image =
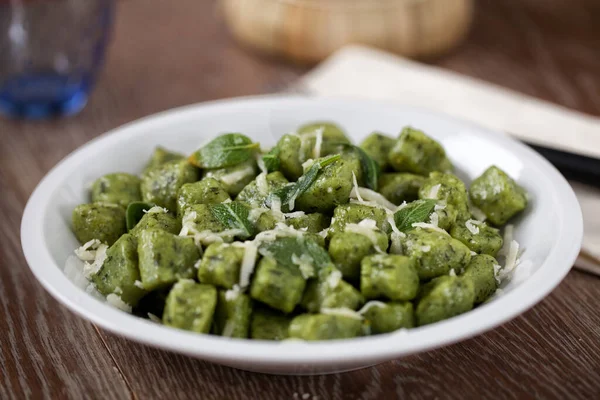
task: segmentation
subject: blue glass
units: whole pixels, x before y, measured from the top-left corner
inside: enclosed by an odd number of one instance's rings
[[[0,2],[0,113],[11,117],[33,119],[76,114],[85,106],[103,61],[114,13],[114,0],[12,0],[8,2]]]

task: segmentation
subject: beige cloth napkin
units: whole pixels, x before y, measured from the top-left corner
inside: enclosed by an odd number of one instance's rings
[[[349,46],[340,50],[307,74],[294,86],[295,90],[320,96],[364,98],[392,101],[403,104],[422,107],[472,121],[491,128],[508,132],[520,139],[544,146],[558,148],[593,157],[600,158],[600,119],[494,85],[439,68],[408,60],[382,51],[360,46]],[[600,275],[600,190],[576,183],[571,183],[581,205],[584,218],[585,230],[582,252],[576,263],[579,268]],[[564,131],[569,131],[569,141],[565,142]],[[543,131],[543,136],[535,134]]]

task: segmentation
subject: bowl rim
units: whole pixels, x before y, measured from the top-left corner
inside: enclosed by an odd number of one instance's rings
[[[111,332],[148,345],[217,362],[237,362],[245,360],[259,366],[273,364],[291,366],[306,363],[316,366],[354,362],[360,360],[365,362],[391,359],[451,344],[492,329],[518,316],[537,303],[557,286],[570,270],[579,252],[583,236],[582,214],[576,196],[564,177],[551,164],[532,149],[502,133],[496,132],[472,123],[419,108],[378,101],[334,98],[316,98],[299,95],[264,95],[233,98],[189,105],[154,114],[118,127],[91,140],[68,155],[47,173],[30,196],[23,214],[21,226],[21,243],[26,260],[35,277],[52,296],[75,313]],[[272,104],[300,107],[307,102],[339,107],[375,107],[410,111],[448,123],[458,124],[467,129],[473,129],[486,138],[501,144],[551,180],[553,189],[552,201],[562,206],[557,209],[556,243],[540,267],[517,287],[497,300],[483,305],[467,313],[427,326],[381,335],[342,340],[315,342],[291,341],[275,342],[228,338],[194,333],[166,327],[120,311],[92,297],[76,286],[63,273],[63,266],[49,267],[54,262],[45,243],[43,228],[44,214],[52,194],[67,174],[91,153],[97,152],[131,136],[141,135],[146,128],[159,123],[167,125],[191,114],[208,114],[236,106],[257,106],[267,108]]]

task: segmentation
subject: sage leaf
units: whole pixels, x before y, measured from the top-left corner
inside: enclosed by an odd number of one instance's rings
[[[319,171],[323,168],[333,163],[342,157],[339,155],[331,155],[318,160],[310,167],[308,171],[295,182],[287,185],[268,196],[266,202],[267,207],[271,207],[274,197],[278,197],[281,202],[282,207],[280,208],[285,212],[291,212],[294,208],[295,202],[298,197],[308,190],[309,187],[316,181]]]
[[[140,202],[132,202],[128,204],[126,211],[126,226],[128,231],[134,228],[137,224],[142,218],[147,211],[154,207],[154,204],[150,203]]]
[[[251,139],[244,135],[237,133],[228,133],[220,136],[214,139],[191,155],[188,160],[193,165],[200,168],[223,168],[233,166],[241,163],[249,159],[259,147],[259,143],[253,143]]]
[[[299,268],[298,259],[311,260],[310,264],[314,267],[316,273],[321,268],[332,263],[331,259],[327,251],[314,240],[306,237],[280,237],[275,240],[261,244],[258,251],[261,255],[271,257],[277,261],[281,265],[290,268]]]
[[[228,229],[239,230],[240,234],[236,235],[243,239],[247,238],[253,235],[254,229],[248,218],[250,210],[248,207],[240,202],[231,202],[227,203],[223,203],[210,205],[210,210],[214,217],[223,225]]]
[[[380,169],[379,164],[360,147],[347,143],[340,142],[334,144],[338,146],[356,151],[359,156],[361,163],[361,167],[363,174],[364,180],[367,187],[372,190],[377,191],[378,187],[378,181],[380,173]]]
[[[410,203],[403,208],[397,211],[394,215],[394,220],[398,229],[404,233],[413,229],[412,224],[415,223],[426,222],[429,218],[435,207],[437,200],[433,199],[426,199],[422,200],[417,200]]]
[[[273,147],[269,152],[262,157],[263,160],[268,172],[269,173],[277,171],[280,169],[280,162],[279,155],[280,151],[279,147]]]

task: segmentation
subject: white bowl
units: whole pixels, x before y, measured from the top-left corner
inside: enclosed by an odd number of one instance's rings
[[[556,287],[570,269],[579,251],[582,238],[582,217],[576,197],[565,179],[547,161],[524,145],[504,135],[447,117],[416,109],[372,102],[278,96],[227,100],[190,106],[158,114],[124,126],[91,141],[60,162],[40,183],[29,200],[22,219],[21,238],[24,253],[31,269],[43,286],[59,301],[83,317],[108,330],[138,342],[238,368],[269,373],[292,374],[325,373],[359,368],[460,341],[496,327],[530,308]],[[522,258],[530,261],[530,268],[519,268],[500,296],[468,313],[431,325],[392,334],[345,340],[312,343],[251,341],[198,334],[170,328],[129,315],[89,295],[70,281],[63,273],[66,258],[79,246],[70,228],[71,212],[76,205],[88,201],[87,188],[89,183],[103,174],[119,171],[139,173],[156,144],[189,154],[208,138],[227,131],[242,132],[262,143],[273,144],[277,136],[295,129],[299,125],[310,120],[332,120],[344,127],[356,143],[372,131],[377,130],[396,135],[405,124],[418,127],[442,142],[462,177],[470,181],[491,164],[498,165],[525,187],[531,196],[530,206],[515,222],[515,237],[526,250]]]

